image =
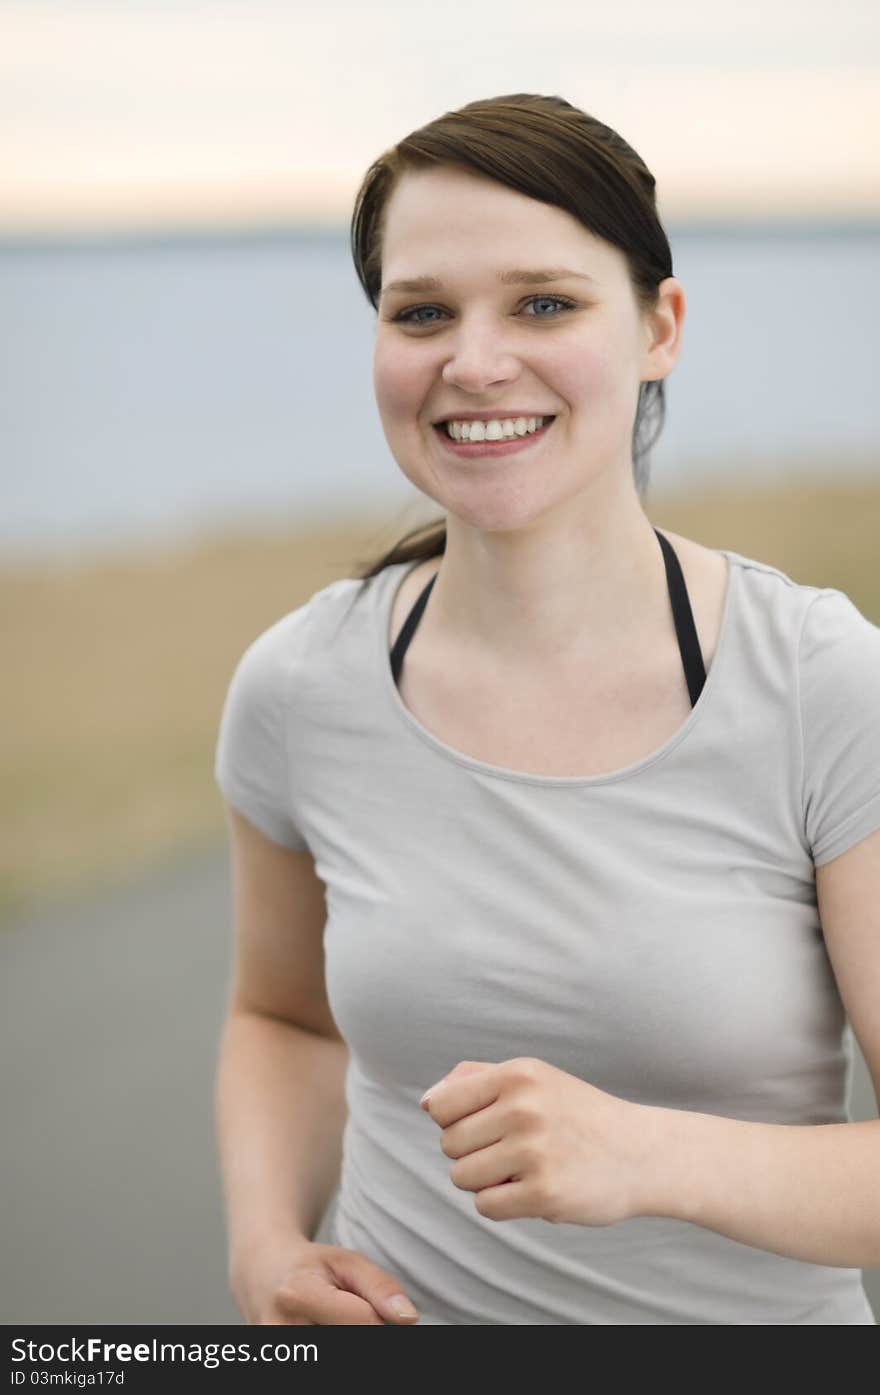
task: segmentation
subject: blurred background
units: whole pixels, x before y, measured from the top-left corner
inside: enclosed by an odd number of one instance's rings
[[[229,1297],[210,1092],[233,947],[223,817],[211,770],[220,709],[236,659],[262,628],[438,511],[403,478],[385,443],[371,390],[373,315],[351,267],[347,224],[358,182],[377,154],[432,117],[477,97],[524,91],[561,95],[619,130],[651,167],[688,308],[683,353],[667,383],[668,422],[654,453],[647,511],[656,525],[769,562],[805,584],[838,587],[880,624],[880,412],[876,336],[880,315],[880,10],[868,1],[741,0],[734,9],[687,0],[618,0],[614,7],[582,0],[448,0],[439,13],[402,2],[169,0],[0,2],[0,633],[5,663],[0,698],[0,951],[3,957],[6,1120],[0,1308],[3,1322],[228,1322],[238,1317]],[[854,1045],[852,1118],[877,1116],[863,1060]],[[865,1288],[880,1313],[880,1270],[869,1271]]]

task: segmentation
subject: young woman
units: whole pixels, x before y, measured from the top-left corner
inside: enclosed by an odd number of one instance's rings
[[[880,1263],[880,1121],[851,1122],[846,1111],[851,1023],[878,1086],[880,1081],[880,633],[839,590],[800,585],[770,565],[654,528],[644,510],[650,420],[663,417],[663,384],[680,352],[685,305],[645,164],[613,130],[559,98],[515,95],[470,103],[407,137],[370,167],[356,201],[351,239],[358,276],[377,312],[375,394],[388,445],[405,476],[444,510],[441,525],[319,592],[253,642],[233,675],[220,733],[216,775],[229,806],[238,951],[217,1079],[218,1128],[229,1219],[231,1288],[246,1321],[298,1324],[873,1324],[859,1268]],[[331,1244],[313,1239],[341,1173]]]

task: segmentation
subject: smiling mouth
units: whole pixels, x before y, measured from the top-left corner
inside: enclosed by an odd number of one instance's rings
[[[531,417],[542,422],[540,427],[507,433],[497,436],[486,436],[474,439],[455,437],[449,429],[450,421],[461,420],[468,424],[471,420],[467,418],[452,418],[433,423],[433,428],[446,438],[462,444],[472,443],[477,444],[488,443],[495,444],[522,439],[538,434],[555,420],[555,415],[547,414]],[[473,419],[480,425],[484,424],[482,419]],[[525,418],[526,422],[531,418]]]
[[[556,416],[546,416],[538,430],[530,432],[480,440],[457,440],[448,434],[446,422],[434,423],[431,428],[439,437],[444,449],[462,458],[499,457],[517,453],[530,447],[533,443],[537,443],[547,435],[556,419]]]

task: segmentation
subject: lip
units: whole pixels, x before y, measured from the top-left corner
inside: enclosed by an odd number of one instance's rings
[[[556,418],[554,418],[536,432],[522,436],[515,436],[498,441],[468,442],[458,442],[449,437],[443,424],[434,424],[432,429],[444,447],[451,453],[462,458],[507,456],[535,446],[549,433]]]

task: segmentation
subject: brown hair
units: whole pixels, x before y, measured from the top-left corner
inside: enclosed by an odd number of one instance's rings
[[[659,282],[673,274],[671,249],[656,208],[655,179],[637,153],[612,129],[558,96],[516,94],[478,100],[438,117],[385,151],[369,168],[356,195],[349,235],[356,274],[373,308],[377,310],[381,286],[383,224],[388,200],[403,174],[437,164],[455,165],[491,178],[534,199],[570,212],[591,232],[624,252],[638,308],[646,313],[657,305]],[[649,483],[649,455],[665,421],[664,381],[642,382],[632,436],[634,480],[641,499]],[[446,549],[446,523],[441,519],[411,530],[378,560],[359,564],[357,576],[365,581],[393,563],[440,556]]]

